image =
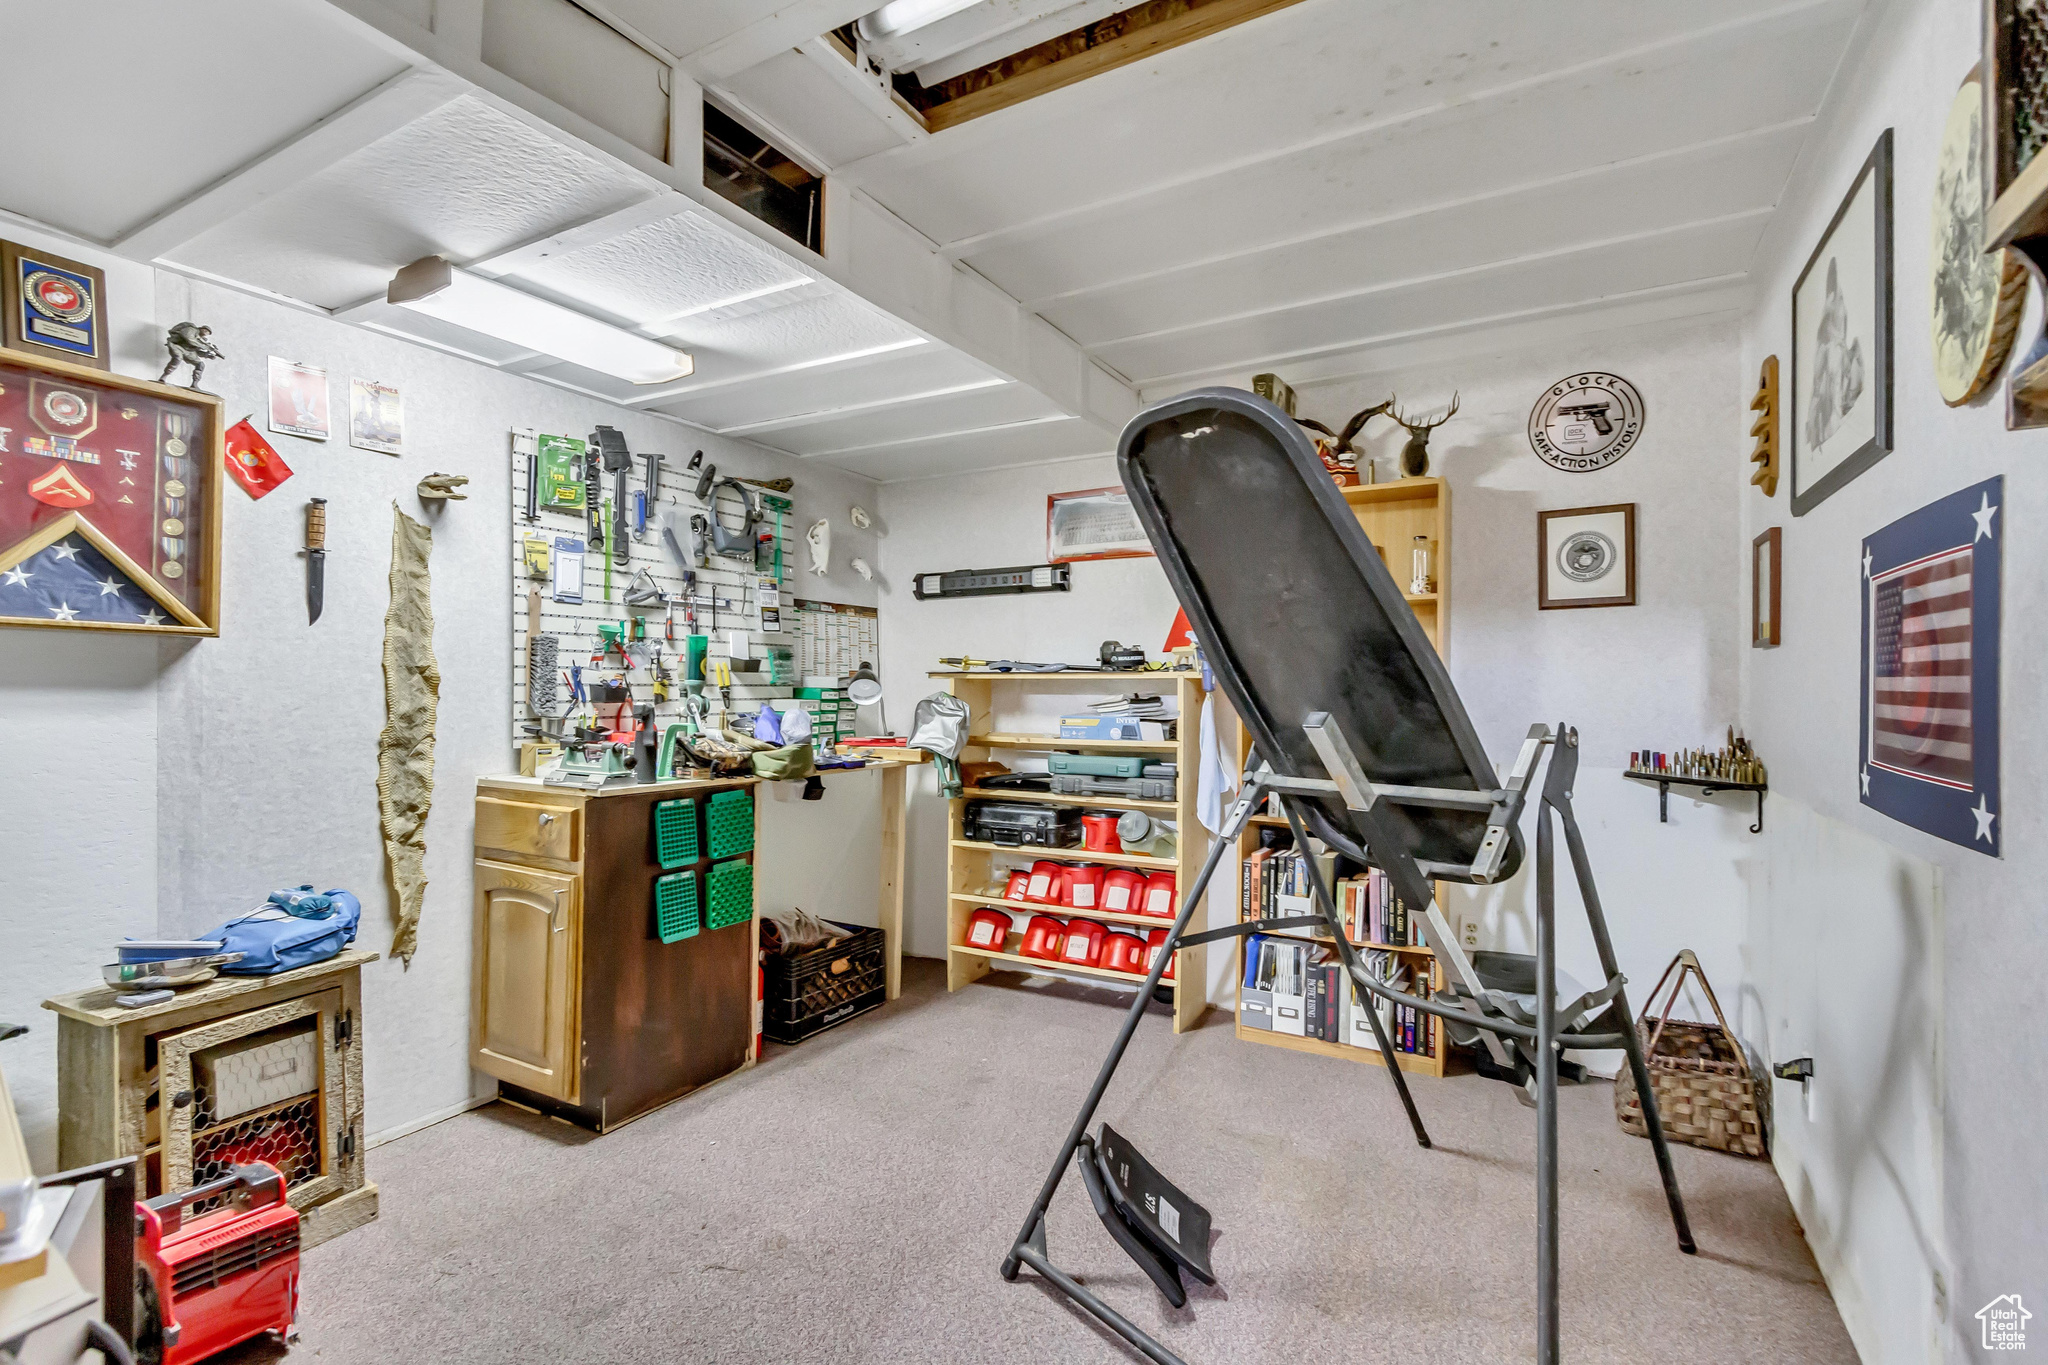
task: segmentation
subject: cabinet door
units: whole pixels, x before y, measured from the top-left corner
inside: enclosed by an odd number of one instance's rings
[[[476,862],[471,1062],[475,1068],[499,1079],[571,1104],[578,1098],[577,989],[581,910],[580,878],[485,860]]]
[[[303,1208],[343,1192],[341,1148],[357,1149],[358,1136],[348,1130],[347,1068],[340,1064],[342,992],[332,988],[157,1037],[162,1115],[161,1193],[178,1192],[229,1173],[237,1163],[266,1160],[284,1175],[291,1204]],[[252,1046],[240,1050],[234,1046],[246,1038]]]

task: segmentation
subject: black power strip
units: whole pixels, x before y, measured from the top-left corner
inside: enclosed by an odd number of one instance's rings
[[[915,575],[912,594],[917,600],[1048,591],[1071,591],[1070,566],[1064,563],[985,569],[971,569]]]

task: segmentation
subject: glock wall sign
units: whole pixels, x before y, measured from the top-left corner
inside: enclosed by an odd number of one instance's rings
[[[1628,380],[1606,372],[1583,372],[1562,380],[1548,388],[1532,408],[1528,428],[1529,440],[1539,459],[1564,472],[1589,472],[1609,467],[1630,451],[1642,433],[1646,410],[1639,391]]]

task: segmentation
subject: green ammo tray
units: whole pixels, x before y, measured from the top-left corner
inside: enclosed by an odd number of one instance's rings
[[[753,866],[746,859],[713,863],[707,875],[707,928],[714,930],[745,922],[751,918],[753,907]]]
[[[717,792],[710,796],[707,805],[708,856],[717,859],[751,851],[754,847],[754,814],[751,792],[741,788]]]
[[[654,807],[653,814],[658,861],[664,869],[672,869],[698,860],[701,856],[696,800],[690,799],[659,802]]]
[[[694,868],[661,876],[655,882],[656,931],[661,943],[674,943],[695,935],[700,931],[700,902],[697,873]]]

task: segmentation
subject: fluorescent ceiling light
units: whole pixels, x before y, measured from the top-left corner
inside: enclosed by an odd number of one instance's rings
[[[983,0],[889,0],[881,6],[859,20],[859,33],[864,40],[871,41],[898,36],[919,29],[979,4]]]
[[[393,277],[386,302],[640,385],[669,382],[692,374],[695,362],[688,354],[495,281],[457,269],[440,256],[429,256],[404,267]]]

